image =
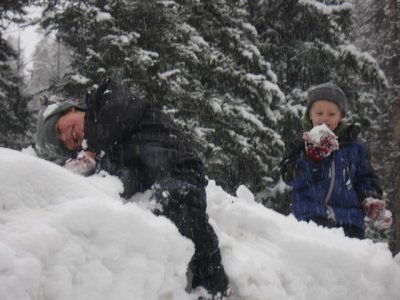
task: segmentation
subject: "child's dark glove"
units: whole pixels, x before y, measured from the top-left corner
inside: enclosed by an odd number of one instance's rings
[[[82,151],[81,151],[75,159],[69,159],[65,162],[64,167],[65,168],[70,171],[76,174],[84,175],[88,175],[94,169],[96,165],[96,161],[90,156],[88,152]]]
[[[306,154],[311,160],[316,161],[321,161],[322,157],[326,157],[330,155],[333,151],[339,149],[339,144],[336,135],[324,124],[322,125],[316,126],[309,132],[303,132],[303,138],[305,142],[305,148]]]
[[[385,209],[386,203],[382,200],[369,197],[364,200],[362,204],[364,211],[366,215],[371,221],[372,226],[379,230],[383,230],[387,229],[391,226],[392,222],[392,214],[389,210]]]

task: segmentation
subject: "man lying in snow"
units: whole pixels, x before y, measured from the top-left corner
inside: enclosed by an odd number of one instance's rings
[[[93,172],[96,167],[120,178],[124,185],[123,197],[129,199],[133,194],[151,189],[153,198],[158,204],[154,214],[168,217],[177,227],[182,235],[191,239],[195,246],[195,252],[189,265],[189,273],[193,276],[192,281],[187,283],[189,288],[203,287],[216,299],[228,294],[228,280],[221,262],[221,256],[216,235],[208,220],[205,188],[206,184],[204,165],[195,152],[191,143],[177,128],[172,119],[143,99],[137,99],[114,80],[106,79],[96,90],[86,96],[86,108],[71,102],[63,102],[51,105],[40,112],[38,120],[37,147],[49,155],[59,155],[70,157],[65,164],[66,168],[83,175],[87,175]]]

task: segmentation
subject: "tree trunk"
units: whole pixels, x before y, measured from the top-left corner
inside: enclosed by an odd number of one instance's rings
[[[394,181],[393,189],[394,188],[391,210],[393,214],[393,236],[390,247],[393,254],[395,255],[400,252],[400,173],[399,169],[400,165],[399,156],[396,161],[396,165],[394,169],[395,171],[393,175]],[[393,137],[396,150],[400,151],[400,100],[394,104],[393,119]]]

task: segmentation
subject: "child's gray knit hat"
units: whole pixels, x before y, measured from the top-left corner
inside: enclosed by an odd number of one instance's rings
[[[310,109],[314,102],[318,100],[327,100],[333,102],[338,105],[339,108],[343,117],[345,117],[347,108],[347,99],[342,89],[333,83],[329,82],[324,83],[311,87],[308,91],[308,98],[306,114],[308,115]]]

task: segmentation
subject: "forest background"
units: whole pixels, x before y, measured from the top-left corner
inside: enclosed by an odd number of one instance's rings
[[[290,196],[287,188],[279,178],[279,164],[283,157],[286,144],[302,131],[301,122],[306,103],[305,91],[312,85],[328,81],[336,82],[345,92],[349,100],[349,121],[362,125],[362,138],[367,141],[371,152],[373,165],[379,176],[384,190],[384,199],[394,214],[394,222],[391,230],[381,233],[368,228],[367,235],[377,241],[388,241],[393,254],[400,252],[400,176],[399,168],[400,126],[400,0],[355,0],[351,1],[331,0],[183,0],[179,1],[133,0],[1,0],[0,5],[0,146],[20,150],[34,144],[34,137],[38,112],[44,105],[67,99],[83,102],[87,91],[109,76],[122,82],[139,97],[146,97],[172,116],[178,124],[193,140],[206,165],[208,177],[213,179],[227,191],[232,193],[243,183],[254,193],[257,201],[283,214],[290,214]],[[41,27],[42,38],[37,44],[30,62],[25,61],[20,41],[6,32],[15,23],[21,28],[29,26]],[[32,18],[27,7],[37,6],[44,12],[38,17]],[[26,63],[31,65],[27,73]]]

